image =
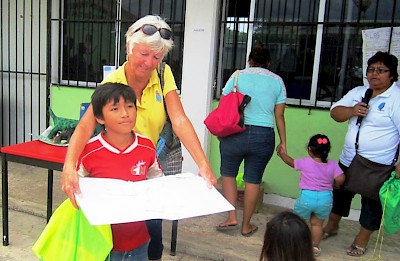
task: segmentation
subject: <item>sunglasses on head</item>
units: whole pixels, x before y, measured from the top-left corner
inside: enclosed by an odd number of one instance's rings
[[[135,31],[134,33],[138,32],[140,30],[145,34],[149,36],[153,35],[154,34],[158,31],[159,32],[161,37],[166,40],[170,40],[171,38],[171,34],[172,34],[170,30],[165,28],[158,28],[155,26],[150,24],[146,24],[136,30]]]

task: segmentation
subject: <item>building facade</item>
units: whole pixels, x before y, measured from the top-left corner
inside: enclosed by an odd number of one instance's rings
[[[232,72],[247,65],[247,58],[254,42],[263,42],[268,48],[272,56],[271,70],[283,77],[287,90],[289,110],[287,118],[288,124],[288,140],[298,137],[300,125],[292,128],[291,124],[305,111],[305,124],[309,126],[321,121],[329,121],[328,108],[352,88],[362,84],[365,75],[363,65],[363,31],[384,27],[386,35],[387,46],[383,45],[383,50],[394,53],[398,51],[394,40],[400,36],[398,29],[400,22],[400,0],[164,0],[119,0],[115,1],[101,0],[23,0],[9,1],[1,0],[0,76],[1,90],[1,146],[27,141],[44,131],[49,124],[48,109],[51,105],[59,116],[69,115],[66,111],[75,111],[79,116],[79,108],[75,108],[74,101],[82,99],[78,92],[89,93],[103,80],[104,65],[119,66],[126,60],[124,32],[134,21],[147,14],[157,14],[166,19],[172,28],[175,47],[166,58],[172,69],[181,92],[182,103],[214,165],[214,171],[218,172],[219,161],[215,139],[210,136],[202,122],[220,96],[222,87]],[[58,89],[74,90],[75,96],[55,103],[51,93]],[[195,164],[185,151],[184,170],[196,171]],[[309,136],[311,131],[303,130],[304,144]],[[328,130],[338,128],[332,123],[328,123]],[[281,188],[272,186],[271,190],[276,191]],[[318,115],[317,120],[310,117]],[[279,166],[278,170],[286,171]]]

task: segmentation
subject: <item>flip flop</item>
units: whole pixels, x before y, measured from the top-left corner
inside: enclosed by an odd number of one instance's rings
[[[224,231],[233,230],[238,228],[238,225],[236,224],[228,224],[230,225],[220,226],[222,225],[217,225],[216,228],[217,231]]]
[[[337,236],[338,232],[331,232],[333,233],[324,232],[322,238],[324,240],[334,236]]]
[[[366,253],[367,249],[367,247],[361,247],[353,243],[346,251],[347,255],[352,256],[358,257],[362,256]]]
[[[241,235],[245,237],[249,237],[251,236],[256,232],[258,231],[258,227],[257,226],[253,226],[253,228],[250,232],[246,233],[242,233],[244,232],[240,233],[243,234]]]

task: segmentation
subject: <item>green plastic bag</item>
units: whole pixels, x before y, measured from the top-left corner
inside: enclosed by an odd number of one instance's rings
[[[400,179],[396,179],[396,173],[397,172],[393,171],[389,180],[386,181],[382,186],[379,193],[382,205],[383,213],[382,219],[384,231],[386,235],[394,234],[400,232]]]
[[[245,181],[243,179],[244,173],[240,172],[241,173],[238,173],[237,177],[236,175],[237,188],[241,188],[244,189],[245,187]]]
[[[109,225],[92,226],[86,218],[82,210],[76,210],[72,205],[68,198],[57,208],[40,236],[32,248],[37,257],[41,260],[48,261],[93,261],[106,260],[113,246],[111,226]]]

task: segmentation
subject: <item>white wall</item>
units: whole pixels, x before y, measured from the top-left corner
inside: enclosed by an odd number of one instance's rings
[[[214,77],[215,52],[218,23],[218,1],[212,0],[191,0],[186,2],[185,27],[182,80],[182,90],[181,97],[183,106],[197,133],[204,150],[208,152],[208,143],[209,135],[203,122],[209,111],[210,105],[212,98],[212,88]],[[197,174],[198,170],[197,166],[185,148],[183,154],[184,159],[183,164],[183,171],[193,172]]]

